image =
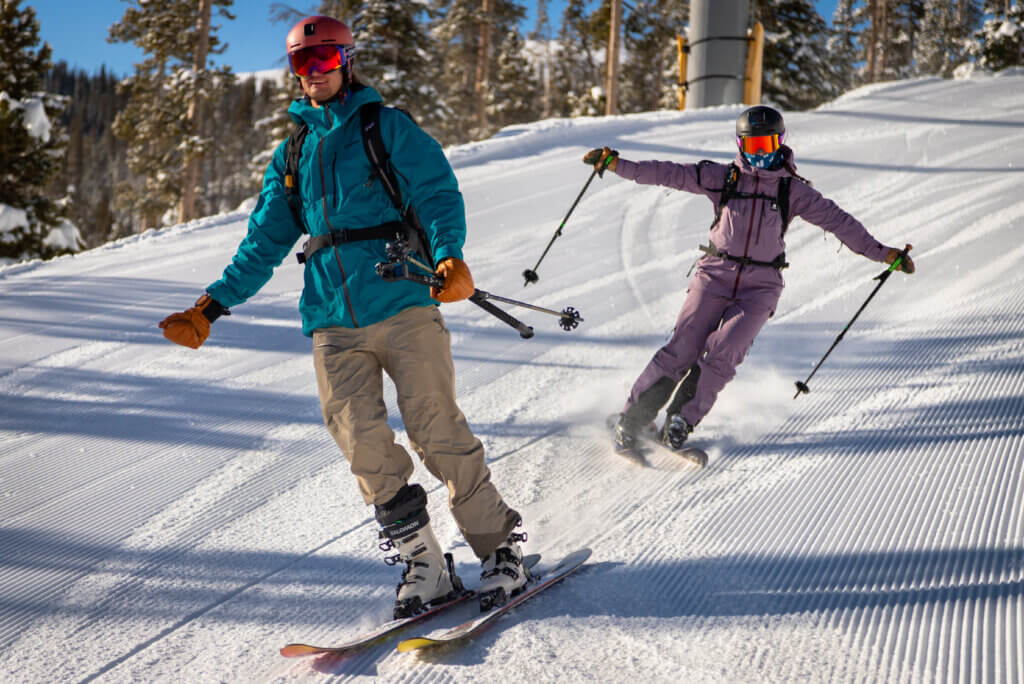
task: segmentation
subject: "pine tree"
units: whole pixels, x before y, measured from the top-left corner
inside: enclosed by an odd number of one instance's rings
[[[525,9],[521,4],[507,0],[489,0],[490,13],[488,18],[491,34],[485,56],[478,48],[478,60],[484,56],[486,77],[483,91],[486,125],[478,128],[472,132],[473,138],[479,139],[491,136],[503,126],[536,118],[537,107],[541,96],[541,84],[535,75],[526,68],[527,62],[523,40],[518,28],[519,24],[525,16]],[[478,63],[477,76],[482,71]]]
[[[827,42],[828,63],[831,67],[834,81],[839,92],[845,92],[859,84],[858,63],[863,59],[859,41],[863,28],[863,15],[854,10],[858,0],[839,0],[832,18],[832,26]]]
[[[128,172],[124,163],[126,145],[111,134],[110,128],[118,110],[122,109],[128,98],[117,94],[117,78],[101,67],[98,73],[91,76],[80,70],[71,71],[65,62],[60,62],[46,74],[46,91],[70,97],[70,102],[58,124],[68,129],[68,148],[62,174],[49,187],[49,196],[58,197],[66,191],[70,195],[69,218],[80,229],[83,242],[88,246],[97,246],[115,237],[132,232],[130,223],[126,217],[115,214],[112,202],[114,184]]]
[[[927,0],[924,6],[920,38],[916,44],[914,57],[916,74],[921,75],[936,75],[948,78],[952,76],[955,69],[968,60],[969,56],[967,49],[969,38],[980,22],[981,10],[977,0]]]
[[[889,39],[888,58],[883,76],[889,80],[908,78],[917,73],[914,59],[921,36],[921,25],[924,17],[926,0],[891,0],[887,15],[890,26],[888,31]]]
[[[385,104],[400,106],[410,111],[421,126],[430,133],[439,133],[440,123],[446,116],[438,84],[438,65],[433,40],[426,28],[430,18],[429,7],[421,3],[412,3],[401,0],[367,0],[352,15],[350,25],[356,45],[355,66],[361,80],[370,84],[381,94]]]
[[[551,102],[552,98],[551,85],[551,76],[553,65],[554,48],[547,6],[548,0],[537,0],[536,23],[534,30],[529,33],[527,47],[532,57],[532,62],[538,65],[537,77],[542,85],[542,103],[540,107],[540,118],[547,118],[551,117]]]
[[[53,123],[66,108],[66,99],[42,92],[44,75],[50,67],[51,48],[45,42],[39,49],[39,25],[32,7],[19,8],[20,0],[1,0],[0,5],[0,148],[0,261],[30,258],[47,258],[81,249],[77,227],[66,220],[66,204],[46,196],[46,188],[60,173],[60,161],[67,142],[64,131]]]
[[[677,35],[682,34],[688,17],[688,2],[640,0],[632,5],[632,9],[626,16],[624,22],[624,34],[625,51],[620,89],[620,111],[625,112],[649,111],[661,108],[678,109],[678,60]]]
[[[442,92],[445,116],[439,123],[439,140],[444,144],[467,140],[467,132],[474,127],[472,103],[474,99],[474,80],[476,72],[477,42],[479,35],[476,0],[435,0],[434,11],[434,20],[431,26],[439,67],[438,82]]]
[[[209,1],[220,17],[230,20],[234,18],[227,9],[234,0],[201,0],[197,2],[182,2],[175,0],[131,0],[132,4],[119,22],[110,27],[108,40],[112,42],[132,42],[144,51],[146,58],[135,66],[135,73],[122,81],[121,90],[129,95],[128,105],[118,114],[114,124],[114,132],[129,143],[127,163],[134,176],[118,185],[116,197],[118,205],[131,211],[146,227],[181,217],[169,213],[180,202],[188,182],[190,192],[195,187],[186,169],[191,160],[201,158],[215,147],[216,140],[198,125],[203,103],[217,99],[235,78],[228,67],[210,68],[207,60],[196,61],[201,48],[201,6]],[[221,54],[224,49],[211,26],[208,35],[207,51],[209,55]],[[196,199],[197,209],[190,212],[182,205],[181,211],[201,215],[210,209],[199,187]]]
[[[1002,0],[989,0],[984,10],[988,17],[981,28],[974,35],[975,41],[971,44],[970,52],[980,67],[987,70],[996,71],[1009,67],[1024,65],[1024,5],[1016,1],[1012,5]]]
[[[826,43],[828,28],[809,0],[769,0],[760,4],[754,17],[763,24],[765,32],[763,93],[766,100],[774,102],[787,109],[804,109],[814,107],[840,94],[840,87],[828,62]]]
[[[288,138],[296,124],[286,112],[293,100],[301,96],[301,91],[289,69],[283,69],[277,83],[264,84],[260,91],[263,113],[254,120],[253,126],[261,141],[254,149],[259,150],[251,159],[248,166],[249,178],[257,187],[261,186],[265,172],[274,152],[280,143]]]
[[[518,31],[514,29],[507,32],[499,42],[495,70],[487,96],[488,119],[496,130],[508,125],[536,120],[540,116],[543,96],[543,85],[541,69],[531,70],[526,59],[523,40]]]
[[[553,105],[554,113],[563,116],[595,116],[604,113],[603,89],[599,86],[603,81],[596,57],[596,41],[600,41],[600,32],[595,36],[593,25],[584,0],[568,0],[563,14],[559,42],[560,53],[553,74],[553,91],[558,95]],[[607,39],[607,26],[603,37]]]

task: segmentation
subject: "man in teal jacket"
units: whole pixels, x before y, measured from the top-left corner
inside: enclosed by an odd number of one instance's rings
[[[383,400],[382,372],[392,377],[409,440],[429,471],[448,487],[450,510],[469,545],[482,561],[481,589],[499,602],[521,590],[528,580],[519,543],[526,535],[513,532],[521,516],[506,505],[492,483],[482,447],[456,404],[449,333],[435,302],[466,300],[474,291],[473,279],[461,256],[466,233],[464,204],[456,179],[440,145],[398,109],[380,108],[379,127],[405,202],[415,207],[444,287],[432,290],[411,281],[385,281],[376,272],[376,264],[387,261],[386,236],[403,220],[364,153],[359,107],[381,99],[377,92],[359,82],[352,69],[352,34],[341,21],[316,15],[300,21],[287,35],[289,63],[305,94],[288,108],[293,120],[308,127],[298,164],[298,195],[301,200],[301,221],[309,232],[301,307],[304,334],[313,338],[315,368],[325,423],[349,462],[366,503],[374,505],[384,549],[398,552],[385,560],[406,563],[395,606],[395,618],[412,615],[449,597],[458,586],[429,523],[424,487],[408,483],[414,468],[409,454],[395,442]],[[258,292],[304,234],[292,213],[286,191],[286,144],[276,149],[246,235],[229,266],[190,310],[172,315],[159,324],[168,340],[197,349],[208,336],[211,322]]]

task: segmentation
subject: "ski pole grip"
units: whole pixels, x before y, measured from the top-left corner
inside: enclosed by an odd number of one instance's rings
[[[908,257],[908,253],[912,248],[912,244],[907,243],[902,251],[900,251],[898,256],[894,262],[892,266],[891,270],[901,269],[902,263],[904,259]]]
[[[907,257],[909,252],[912,248],[912,244],[908,243],[907,243],[904,248],[900,253],[900,255],[901,259]]]

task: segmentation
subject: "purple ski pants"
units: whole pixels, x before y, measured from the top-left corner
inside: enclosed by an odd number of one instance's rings
[[[635,382],[623,411],[635,426],[645,425],[654,419],[677,385],[695,362],[700,370],[693,398],[683,405],[679,413],[693,427],[711,410],[719,393],[734,376],[759,331],[773,314],[783,288],[782,275],[771,267],[745,266],[715,258],[705,258],[691,283],[670,340],[658,350]]]

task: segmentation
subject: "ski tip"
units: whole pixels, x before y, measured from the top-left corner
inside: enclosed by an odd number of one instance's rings
[[[583,547],[569,554],[562,560],[561,565],[570,566],[577,566],[582,564],[589,559],[592,554],[592,550],[588,547]]]
[[[289,644],[279,649],[282,656],[290,658],[299,657],[316,654],[322,652],[321,648],[305,644]]]
[[[398,643],[397,648],[398,652],[410,652],[433,646],[442,642],[423,637],[416,637],[404,640]]]

